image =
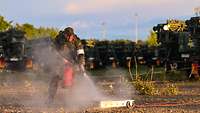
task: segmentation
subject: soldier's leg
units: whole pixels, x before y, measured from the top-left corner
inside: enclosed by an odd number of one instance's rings
[[[56,94],[58,88],[58,84],[60,79],[61,78],[57,75],[53,77],[52,78],[49,84],[48,95],[49,93],[48,98],[49,103],[52,103]]]

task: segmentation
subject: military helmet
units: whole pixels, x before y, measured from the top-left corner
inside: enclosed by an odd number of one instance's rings
[[[73,28],[69,27],[68,27],[64,29],[64,33],[66,33],[68,35],[73,35],[74,33],[74,32]]]

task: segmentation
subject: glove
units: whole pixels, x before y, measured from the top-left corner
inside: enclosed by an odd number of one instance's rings
[[[88,77],[87,73],[85,71],[83,74],[84,77]]]
[[[85,71],[83,74],[83,77],[87,79],[88,81],[89,79],[89,77]]]
[[[88,78],[88,76],[85,70],[85,68],[83,64],[81,64],[79,65],[80,69],[80,70],[84,77]]]
[[[69,61],[67,59],[63,58],[63,60],[65,64],[69,63]]]

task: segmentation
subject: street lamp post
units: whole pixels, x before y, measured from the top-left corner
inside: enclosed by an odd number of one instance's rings
[[[102,39],[105,39],[106,41],[106,23],[104,22],[102,22],[101,26],[102,24]]]
[[[137,45],[138,39],[138,15],[139,14],[135,13],[135,41]]]

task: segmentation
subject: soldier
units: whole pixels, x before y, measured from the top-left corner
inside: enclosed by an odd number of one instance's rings
[[[72,28],[70,27],[68,27],[63,30],[65,31],[60,31],[55,40],[55,44],[59,54],[61,56],[64,63],[64,68],[60,70],[63,71],[63,75],[58,74],[61,72],[59,72],[55,73],[54,77],[51,79],[49,87],[49,101],[52,102],[55,95],[57,91],[57,89],[59,85],[59,81],[62,80],[62,86],[65,88],[71,88],[73,85],[74,72],[74,68],[72,68],[76,65],[78,65],[79,72],[80,70],[82,74],[85,75],[85,71],[84,67],[85,63],[84,58],[84,54],[83,45],[82,45],[80,40],[74,32]],[[59,71],[60,69],[56,70]]]

